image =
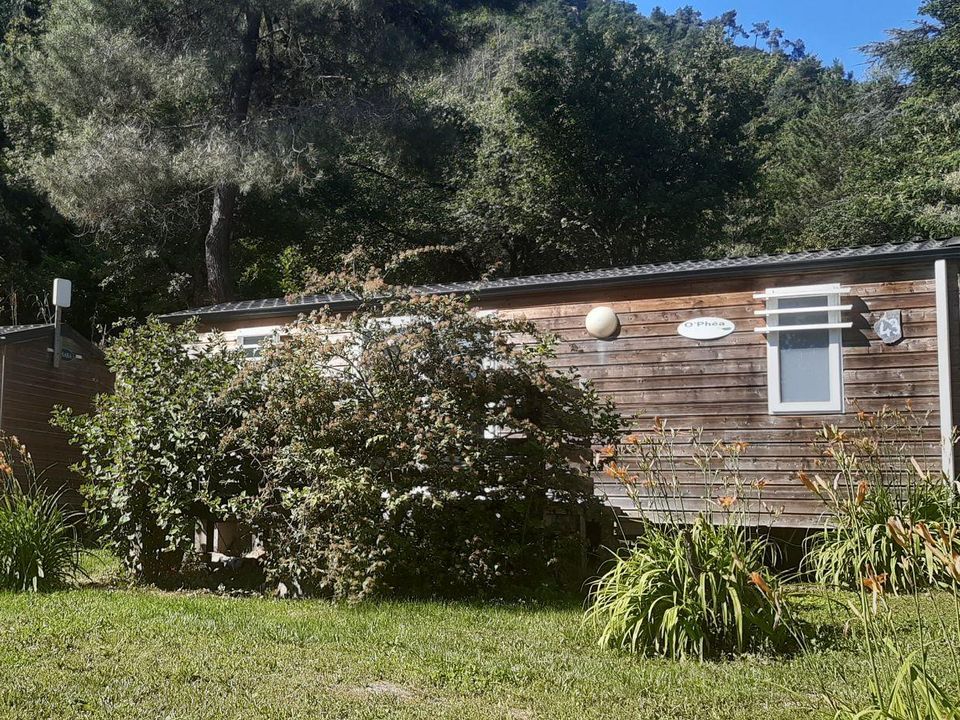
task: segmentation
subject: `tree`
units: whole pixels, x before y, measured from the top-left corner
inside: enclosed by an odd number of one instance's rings
[[[277,295],[302,288],[306,269],[381,267],[395,284],[440,281],[741,252],[855,243],[957,232],[957,26],[955,2],[925,1],[921,22],[874,47],[879,65],[866,81],[856,81],[840,67],[827,67],[767,22],[744,31],[733,12],[709,19],[692,8],[641,15],[631,3],[602,0],[205,0],[0,0],[0,20],[13,17],[2,46],[3,178],[9,231],[0,272],[41,284],[56,264],[81,272],[106,320],[230,297]]]
[[[51,311],[46,301],[52,279],[59,275],[74,279],[74,309],[71,314],[71,322],[83,331],[90,331],[99,310],[95,279],[90,271],[96,264],[83,244],[74,234],[68,223],[52,208],[47,200],[18,174],[15,160],[20,149],[7,130],[9,125],[28,121],[7,76],[0,73],[0,117],[4,118],[0,131],[0,289],[0,324],[29,323],[48,319]],[[15,61],[25,42],[29,43],[39,30],[46,7],[44,0],[22,0],[15,2],[0,2],[0,62],[8,66]],[[33,116],[28,122],[42,131],[44,118]]]
[[[867,49],[882,64],[908,73],[912,85],[918,93],[957,97],[960,92],[960,6],[952,0],[924,0],[919,7],[920,17],[912,28],[891,30],[888,41],[868,45]]]
[[[728,242],[739,234],[745,245],[767,250],[837,247],[921,237],[944,237],[960,233],[960,152],[955,141],[960,135],[960,97],[955,70],[960,60],[956,3],[929,1],[920,7],[930,17],[919,21],[914,29],[890,31],[891,40],[869,46],[877,61],[869,78],[857,83],[838,66],[824,68],[814,59],[804,59],[778,75],[770,86],[765,111],[759,122],[758,148],[762,160],[755,192],[744,196],[728,231]]]
[[[897,133],[894,148],[884,148],[896,167],[890,191],[896,202],[905,207],[914,221],[918,234],[940,237],[960,234],[960,148],[957,141],[960,136],[960,6],[949,0],[927,0],[920,5],[921,18],[912,29],[892,31],[889,42],[875,44],[869,48],[883,66],[894,72],[907,73],[902,79],[902,99],[891,121]]]
[[[897,143],[897,135],[891,123],[898,93],[883,80],[859,86],[847,78],[840,68],[820,69],[812,86],[801,78],[794,78],[787,87],[780,86],[769,96],[778,102],[769,106],[768,117],[774,126],[762,144],[763,163],[756,192],[741,208],[741,214],[752,213],[759,217],[758,226],[753,228],[749,243],[765,251],[848,246],[874,242],[903,240],[915,231],[907,209],[893,198],[889,183],[904,155],[890,154],[891,143]]]
[[[180,266],[190,247],[201,247],[208,298],[217,302],[234,296],[230,256],[250,194],[273,197],[292,188],[308,190],[323,177],[352,134],[371,131],[385,124],[403,108],[403,77],[426,69],[438,55],[458,48],[454,19],[471,2],[384,0],[301,2],[297,0],[229,1],[54,0],[43,32],[22,62],[21,85],[30,100],[52,116],[54,130],[48,147],[32,145],[23,165],[62,213],[115,245],[114,254],[135,255],[138,247],[152,247],[155,257],[171,242],[179,259],[168,275],[191,273]]]
[[[498,97],[478,119],[483,133],[472,175],[465,182],[457,200],[457,215],[471,241],[486,255],[486,261],[512,274],[681,258],[698,255],[718,235],[725,206],[750,177],[752,158],[745,141],[745,126],[762,97],[751,92],[740,77],[723,69],[736,50],[720,25],[702,32],[681,64],[664,57],[647,42],[644,27],[616,8],[600,5],[574,26],[567,40],[526,52],[520,58],[518,70]]]

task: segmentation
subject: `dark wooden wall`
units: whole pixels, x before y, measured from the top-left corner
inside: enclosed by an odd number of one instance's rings
[[[76,492],[78,480],[68,467],[80,458],[77,449],[69,445],[65,433],[50,425],[50,413],[55,405],[70,407],[79,412],[88,411],[94,394],[112,389],[112,378],[96,348],[63,335],[63,348],[83,357],[61,361],[59,369],[52,366],[52,336],[45,335],[18,342],[13,340],[0,345],[0,353],[5,353],[3,393],[3,414],[0,427],[4,433],[15,436],[29,448],[37,473],[43,473],[43,481],[49,488],[56,489],[66,485],[69,499],[72,503],[78,500]]]
[[[940,468],[936,319],[933,261],[922,265],[719,280],[714,279],[673,284],[650,284],[629,289],[570,291],[483,305],[511,314],[522,315],[561,338],[555,365],[574,368],[614,399],[625,416],[641,416],[625,423],[624,432],[649,433],[655,416],[680,429],[704,428],[704,439],[749,442],[741,463],[745,480],[766,480],[760,499],[772,513],[764,521],[783,527],[809,527],[821,524],[822,506],[797,479],[796,470],[811,466],[815,454],[810,445],[824,422],[850,428],[857,424],[857,409],[905,408],[908,400],[917,416],[924,419],[924,440],[915,453],[935,470]],[[765,306],[752,295],[768,288],[833,282],[852,288],[842,302],[855,307],[843,320],[853,319],[854,327],[843,332],[844,389],[848,411],[839,415],[769,415],[767,403],[766,336],[753,331],[766,320],[753,314]],[[706,341],[689,340],[677,334],[678,323],[697,316],[720,316],[736,323],[735,331],[722,339]],[[622,326],[618,337],[605,341],[590,337],[583,326],[587,312],[598,305],[608,305],[618,313]],[[903,312],[904,340],[893,346],[883,344],[871,328],[884,311],[898,309]],[[687,498],[682,507],[693,512],[704,508],[702,475],[690,462],[681,467]],[[596,476],[597,489],[615,505],[629,511],[634,507],[619,484],[603,473]]]

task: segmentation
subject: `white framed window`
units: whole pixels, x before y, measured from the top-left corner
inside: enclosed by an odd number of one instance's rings
[[[409,327],[419,320],[418,316],[412,315],[401,315],[397,316],[380,316],[369,319],[368,324],[371,328],[375,327],[385,331],[395,328],[402,329]]]
[[[258,359],[261,355],[262,344],[267,341],[275,337],[279,330],[278,326],[264,326],[266,327],[246,328],[237,331],[235,335],[237,346],[243,351],[244,357],[248,360],[253,360]]]
[[[483,430],[483,437],[485,440],[509,437],[513,431],[509,428],[491,419]],[[502,361],[489,357],[484,357],[481,361],[481,366],[483,370],[493,372],[504,369],[505,365]],[[489,401],[485,404],[491,415],[499,410],[497,401]]]
[[[851,310],[853,305],[841,305],[841,297],[850,293],[849,289],[836,284],[823,284],[768,289],[754,298],[766,300],[766,308],[754,313],[766,318],[766,326],[756,328],[756,332],[764,333],[767,339],[768,405],[770,414],[842,413],[844,408],[842,354],[842,330],[853,326],[851,322],[843,320],[843,313]]]

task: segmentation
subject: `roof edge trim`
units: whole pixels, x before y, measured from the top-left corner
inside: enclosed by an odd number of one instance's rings
[[[599,286],[615,288],[702,279],[797,272],[822,268],[841,269],[862,266],[879,266],[924,260],[960,258],[960,237],[936,242],[934,247],[920,247],[911,250],[903,249],[884,252],[843,255],[843,250],[825,251],[823,256],[799,259],[792,255],[757,257],[757,263],[729,266],[680,268],[666,267],[657,273],[656,266],[638,266],[635,274],[604,276],[601,271],[584,272],[581,277],[564,277],[560,275],[529,276],[531,282],[517,285],[484,286],[484,281],[470,281],[443,286],[419,286],[411,289],[415,292],[437,295],[467,295],[480,299],[494,299]],[[340,297],[325,301],[295,302],[260,308],[217,309],[212,306],[162,315],[160,319],[174,324],[194,318],[206,321],[230,319],[263,318],[297,315],[324,308],[334,311],[349,311],[361,305],[362,299],[347,299]],[[904,243],[900,245],[922,245],[922,243]],[[748,261],[750,257],[730,259]]]

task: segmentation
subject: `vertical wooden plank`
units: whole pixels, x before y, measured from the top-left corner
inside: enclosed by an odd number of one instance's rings
[[[953,434],[954,426],[951,369],[951,354],[952,320],[955,320],[951,311],[950,275],[947,260],[941,259],[935,261],[935,281],[939,406],[942,467],[944,474],[952,481],[955,476],[955,464]]]
[[[4,401],[6,374],[7,345],[5,343],[2,347],[2,354],[0,354],[0,432],[2,432],[4,428]]]

